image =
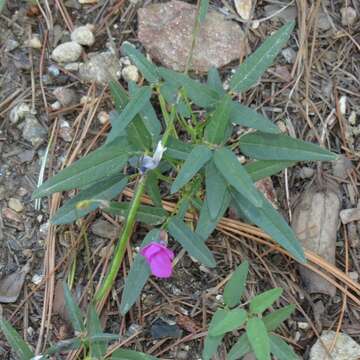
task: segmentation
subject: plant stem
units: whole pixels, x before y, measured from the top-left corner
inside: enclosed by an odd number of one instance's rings
[[[107,297],[110,292],[119,270],[126,250],[126,246],[131,236],[136,219],[136,215],[139,208],[141,202],[141,198],[144,192],[145,188],[146,179],[146,175],[142,175],[137,185],[134,196],[131,203],[128,215],[126,221],[125,226],[122,232],[115,250],[114,256],[110,266],[110,269],[101,287],[95,295],[95,302],[98,303],[102,301]]]

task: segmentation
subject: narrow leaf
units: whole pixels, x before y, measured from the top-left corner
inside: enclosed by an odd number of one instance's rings
[[[228,96],[224,96],[219,102],[216,107],[214,112],[211,116],[205,128],[205,133],[204,131],[205,139],[209,142],[215,144],[221,144],[225,142],[227,137],[229,133],[228,129],[232,126],[229,121],[230,119],[230,108],[231,98]]]
[[[195,233],[191,231],[187,225],[175,217],[173,217],[170,221],[168,225],[168,229],[173,238],[180,243],[189,254],[196,259],[206,266],[211,267],[216,267],[216,262],[211,251],[207,247],[202,239]]]
[[[55,192],[76,188],[80,188],[92,183],[97,180],[119,173],[123,166],[126,164],[128,156],[124,147],[124,143],[115,141],[113,143],[103,146],[66,168],[56,175],[52,177],[39,187],[33,194],[33,198],[37,198],[49,195]]]
[[[208,71],[207,85],[219,94],[219,96],[224,96],[226,93],[223,87],[219,72],[218,72],[217,68],[213,67]]]
[[[161,208],[162,206],[162,202],[160,190],[156,173],[153,171],[149,171],[147,176],[146,187],[146,191],[147,193],[150,197],[156,207]]]
[[[263,198],[263,204],[262,208],[256,207],[252,204],[243,196],[235,191],[231,191],[232,195],[236,205],[242,214],[244,214],[247,220],[255,224],[261,228],[267,233],[280,245],[288,251],[300,262],[305,262],[305,256],[302,248],[293,231],[281,216],[265,198]]]
[[[307,142],[282,134],[268,134],[257,131],[253,133],[248,134],[241,137],[239,142],[241,151],[246,155],[252,158],[264,160],[293,160],[302,161],[309,160],[330,161],[336,159],[337,155],[322,148],[315,144]]]
[[[273,331],[284,321],[289,318],[292,313],[294,312],[295,308],[296,307],[292,304],[286,306],[274,311],[267,315],[263,317],[263,320],[266,327],[269,332]]]
[[[218,309],[214,314],[211,321],[209,325],[208,334],[206,338],[205,339],[204,347],[202,355],[203,360],[210,360],[215,353],[222,340],[224,335],[215,336],[215,337],[209,335],[213,328],[225,317],[226,311],[222,309]]]
[[[97,183],[82,191],[76,196],[65,203],[55,214],[51,219],[52,224],[69,224],[79,218],[83,217],[89,213],[104,205],[101,201],[109,201],[119,194],[126,186],[128,178],[120,174],[98,182]],[[77,209],[77,205],[81,203],[86,204]]]
[[[34,354],[27,343],[20,336],[15,329],[9,322],[2,318],[0,318],[0,327],[11,347],[17,354],[19,356],[20,360],[28,360],[32,359],[35,355]]]
[[[121,47],[122,52],[130,58],[131,60],[137,67],[143,75],[146,80],[150,83],[155,83],[159,82],[160,78],[158,74],[157,67],[145,58],[146,57],[131,44],[127,42],[124,42]]]
[[[127,127],[126,132],[129,143],[133,145],[137,150],[144,151],[151,149],[153,142],[153,140],[150,133],[146,127],[141,117],[137,115],[130,123]]]
[[[194,148],[192,144],[185,143],[175,138],[170,136],[168,139],[166,146],[167,148],[165,155],[177,160],[186,160],[193,149]]]
[[[89,340],[90,356],[96,359],[103,359],[106,352],[108,340],[106,339],[94,339],[93,337],[97,335],[102,333],[102,327],[94,305],[90,305],[89,308],[87,320],[87,329],[88,335],[91,340]]]
[[[247,313],[245,310],[236,308],[236,309],[231,310],[226,312],[225,317],[214,326],[209,333],[210,336],[219,336],[239,328],[240,327],[244,324],[247,318]]]
[[[129,99],[128,95],[125,89],[116,81],[112,80],[109,82],[109,86],[111,94],[114,100],[116,111],[120,113],[126,105],[128,103]]]
[[[229,307],[232,308],[240,304],[240,300],[245,288],[248,271],[249,265],[247,261],[244,261],[234,272],[226,285],[224,289],[224,293],[223,295],[225,304]]]
[[[209,0],[200,0],[200,4],[198,18],[200,23],[204,22],[205,20],[208,9],[209,4]]]
[[[83,332],[85,329],[83,321],[83,317],[80,309],[76,303],[75,302],[70,291],[65,281],[63,284],[64,291],[64,295],[67,312],[68,312],[71,323],[75,331],[79,332]]]
[[[82,345],[82,343],[81,339],[77,338],[73,338],[71,339],[59,341],[48,349],[46,350],[45,354],[49,356],[52,355],[62,352],[78,349],[80,349]]]
[[[137,352],[132,350],[122,349],[117,349],[111,356],[111,360],[157,360],[157,358],[150,355],[144,354],[146,353]]]
[[[270,341],[270,345],[271,353],[276,356],[277,360],[298,360],[299,358],[294,351],[291,346],[288,345],[284,340],[277,336],[271,335],[269,335]]]
[[[144,205],[140,205],[139,209],[136,216],[137,220],[146,224],[151,225],[157,225],[161,224],[165,221],[167,216],[167,212],[162,208],[155,207]],[[103,209],[105,211],[112,214],[119,215],[125,218],[127,216],[130,204],[129,202],[110,202],[110,206]]]
[[[238,103],[232,100],[230,107],[231,107],[230,119],[231,123],[236,124],[243,126],[260,130],[266,133],[275,133],[275,134],[280,132],[279,128],[266,117],[254,110],[248,107]]]
[[[250,176],[244,168],[240,163],[235,155],[229,150],[225,148],[220,148],[215,151],[214,158],[215,164],[218,169],[227,182],[231,185],[249,201],[256,206],[262,206],[263,200],[260,194],[255,187]]]
[[[254,314],[259,314],[263,312],[273,304],[281,295],[283,291],[281,288],[275,288],[270,290],[269,290],[262,293],[254,297],[250,302],[250,311]]]
[[[207,146],[203,145],[197,145],[190,153],[187,158],[177,176],[171,187],[171,193],[174,193],[178,191],[191,180],[193,176],[195,176],[198,171],[211,159],[212,153]]]
[[[213,161],[211,161],[206,165],[205,172],[206,194],[207,203],[209,210],[209,212],[211,219],[216,219],[219,214],[222,207],[223,199],[227,190],[227,185],[223,177],[219,173]]]
[[[238,92],[244,92],[257,83],[257,82],[268,67],[272,65],[274,59],[281,49],[287,42],[296,22],[292,21],[287,23],[274,34],[265,40],[265,42],[251,55],[241,64],[231,79],[230,84],[231,90]]]
[[[247,336],[246,333],[242,335],[241,335],[239,339],[231,349],[227,355],[227,360],[235,360],[240,359],[246,354],[250,352],[251,352],[251,347]]]
[[[248,320],[246,330],[247,337],[250,343],[251,347],[255,354],[258,360],[270,360],[270,342],[268,334],[265,326],[263,322],[260,318],[255,317]]]
[[[274,175],[283,170],[294,165],[297,162],[291,161],[287,161],[267,160],[258,160],[245,165],[244,166],[246,170],[249,174],[253,181],[255,182],[263,178]]]

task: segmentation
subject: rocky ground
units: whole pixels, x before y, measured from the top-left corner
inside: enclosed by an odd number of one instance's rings
[[[107,330],[121,335],[122,345],[166,359],[200,359],[208,322],[219,301],[221,283],[242,259],[250,260],[251,273],[247,297],[274,286],[286,289],[280,304],[295,303],[298,310],[280,331],[304,359],[321,359],[318,337],[331,346],[335,335],[341,340],[333,353],[333,359],[360,359],[360,286],[358,280],[360,269],[360,207],[359,203],[360,105],[359,95],[360,55],[360,5],[356,0],[294,1],[236,0],[232,2],[210,0],[209,20],[200,32],[191,67],[194,77],[200,77],[212,66],[219,66],[225,87],[233,68],[286,20],[296,19],[295,33],[257,87],[248,91],[241,100],[267,115],[285,132],[296,137],[317,142],[343,156],[336,164],[303,163],[258,185],[293,225],[307,249],[319,254],[327,263],[318,258],[310,258],[310,264],[329,276],[328,282],[297,266],[287,255],[274,252],[261,235],[242,231],[240,222],[235,229],[222,227],[209,242],[219,264],[216,270],[203,269],[186,256],[182,257],[171,280],[158,282],[154,279],[146,286],[142,300],[125,319],[116,311],[124,280],[120,278],[102,317]],[[114,108],[106,83],[116,77],[126,86],[128,79],[142,84],[143,79],[131,61],[119,52],[123,41],[131,41],[155,61],[176,70],[183,70],[188,56],[195,6],[175,1],[168,3],[104,0],[44,0],[40,6],[30,1],[8,1],[0,16],[0,309],[33,347],[40,351],[49,343],[71,336],[60,283],[70,272],[74,273],[73,291],[84,306],[107,262],[110,248],[117,236],[122,221],[100,212],[75,225],[54,227],[48,223],[49,217],[70,194],[61,194],[39,201],[32,200],[30,196],[39,183],[99,145],[109,128],[109,112]],[[13,359],[9,346],[0,334],[0,359]],[[149,229],[138,227],[133,241],[134,247]],[[229,337],[222,346],[218,359],[225,359],[224,350],[234,339]],[[320,231],[314,233],[310,224],[320,224]],[[133,256],[129,247],[127,265]]]

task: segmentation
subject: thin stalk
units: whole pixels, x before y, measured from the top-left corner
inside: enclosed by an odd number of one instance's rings
[[[132,233],[136,219],[136,215],[138,211],[139,207],[141,203],[141,198],[144,192],[145,188],[146,179],[146,175],[142,175],[137,185],[134,196],[131,203],[128,215],[126,221],[125,226],[122,232],[115,250],[114,256],[110,266],[110,269],[101,287],[95,295],[95,302],[99,303],[105,299],[108,295],[113,285],[121,265],[126,249],[126,247]]]

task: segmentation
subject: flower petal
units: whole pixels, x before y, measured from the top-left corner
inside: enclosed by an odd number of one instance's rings
[[[150,266],[152,274],[157,277],[160,278],[167,278],[171,277],[172,273],[172,264],[170,258],[165,253],[161,252],[151,257]]]
[[[140,250],[140,254],[145,257],[148,261],[152,258],[151,257],[160,252],[163,250],[161,246],[158,245],[161,245],[155,242],[152,242]]]

